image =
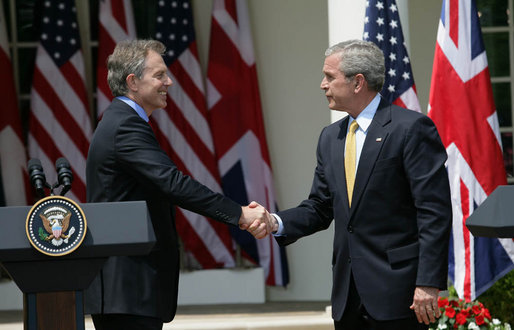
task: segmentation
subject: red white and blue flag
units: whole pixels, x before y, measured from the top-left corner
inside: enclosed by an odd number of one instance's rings
[[[387,101],[405,108],[421,112],[421,108],[418,99],[409,57],[406,49],[397,5],[395,0],[369,0],[366,4],[366,10],[363,40],[371,41],[381,48],[385,57],[385,66],[386,72],[384,85],[381,94]]]
[[[447,166],[449,177],[453,210],[453,224],[449,258],[449,275],[460,297],[469,301],[474,299],[486,290],[497,280],[514,268],[514,243],[512,239],[502,239],[475,237],[471,234],[465,225],[466,220],[497,186],[506,184],[506,174],[504,169],[498,119],[494,103],[486,54],[481,34],[481,30],[474,0],[443,0],[441,15],[437,36],[429,102],[429,115],[435,123],[448,153]]]
[[[136,38],[136,31],[131,0],[102,0],[99,4],[99,37],[97,69],[97,114],[99,119],[111,102],[112,96],[110,89],[107,82],[107,58],[113,52],[117,42],[134,39]]]
[[[28,184],[28,176],[25,169],[27,163],[26,150],[23,142],[22,133],[22,129],[17,100],[7,35],[6,24],[3,10],[3,6],[0,6],[0,72],[2,72],[2,77],[0,80],[0,89],[2,92],[2,113],[0,117],[0,196],[3,196],[0,201],[0,205],[4,206],[21,205],[27,205],[30,200],[30,187]]]
[[[74,178],[72,188],[67,196],[79,202],[85,202],[86,192],[85,167],[90,138],[92,133],[90,116],[86,89],[84,61],[82,53],[74,0],[63,0],[59,1],[42,1],[41,10],[37,15],[40,35],[32,84],[29,141],[29,157],[40,159],[46,174],[47,181],[52,184],[57,181],[55,170],[55,161],[61,157],[65,157],[70,163]]]
[[[272,212],[276,211],[276,206],[270,161],[266,139],[260,100],[256,68],[246,0],[214,0],[212,16],[208,71],[207,91],[210,125],[213,135],[217,159],[222,181],[223,190],[226,195],[243,205],[255,200]],[[285,250],[279,246],[271,236],[257,241],[249,233],[236,229],[231,232],[233,237],[242,249],[242,257],[264,268],[267,285],[285,286],[289,280]]]
[[[168,68],[168,74],[174,83],[168,90],[167,109],[155,111],[152,115],[151,122],[161,146],[182,172],[191,176],[214,191],[222,192],[215,156],[215,151],[209,125],[202,72],[199,64],[191,4],[189,0],[159,0],[157,4],[156,39],[165,44],[167,49],[164,58]],[[178,208],[176,216],[177,229],[183,243],[188,267],[205,269],[235,266],[234,249],[228,226],[195,213]]]

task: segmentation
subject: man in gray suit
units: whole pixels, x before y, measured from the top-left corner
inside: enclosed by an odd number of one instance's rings
[[[175,226],[174,211],[175,205],[228,224],[247,229],[259,238],[270,232],[269,217],[259,204],[255,208],[243,207],[220,194],[214,192],[180,171],[160,147],[148,122],[151,112],[166,106],[167,90],[172,84],[162,57],[166,47],[156,40],[136,40],[119,43],[108,60],[108,83],[115,98],[104,113],[91,141],[86,168],[88,202],[104,202],[146,200],[157,241],[155,248],[148,256],[134,257],[110,257],[85,294],[86,312],[91,314],[96,329],[162,329],[163,322],[170,322],[174,317],[177,305],[179,266],[178,238]]]
[[[336,329],[424,329],[440,315],[437,303],[438,291],[446,288],[449,237],[452,218],[449,185],[445,164],[447,156],[435,126],[428,116],[390,104],[378,94],[384,82],[384,57],[381,50],[372,43],[359,40],[350,40],[331,47],[326,51],[321,86],[328,100],[330,109],[348,113],[347,117],[324,128],[319,138],[317,153],[317,164],[309,197],[297,207],[277,213],[274,228],[278,244],[287,245],[305,236],[327,228],[334,219],[335,225],[332,262],[333,268],[332,313]]]

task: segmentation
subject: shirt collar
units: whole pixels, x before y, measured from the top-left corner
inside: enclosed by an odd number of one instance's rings
[[[361,129],[365,132],[367,132],[367,130],[378,108],[380,101],[380,94],[377,94],[373,99],[358,116],[356,119],[353,119],[350,115],[348,126],[348,128],[351,123],[354,120],[356,120],[359,126],[359,129]]]
[[[129,98],[125,96],[119,96],[116,98],[122,101],[128,105],[133,109],[134,109],[139,116],[144,120],[149,123],[149,119],[146,113],[143,108],[134,101]]]

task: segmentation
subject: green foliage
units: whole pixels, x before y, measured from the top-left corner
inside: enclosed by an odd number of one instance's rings
[[[43,242],[48,236],[48,234],[44,231],[42,227],[40,227],[39,230],[38,235],[39,233],[39,237]]]
[[[478,298],[490,311],[491,315],[511,324],[514,324],[514,270],[498,281],[490,288]]]

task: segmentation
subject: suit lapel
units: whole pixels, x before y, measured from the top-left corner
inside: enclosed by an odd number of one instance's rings
[[[336,182],[338,191],[340,191],[342,195],[342,201],[346,201],[346,203],[343,202],[343,208],[346,216],[343,218],[349,219],[348,197],[347,190],[345,171],[344,162],[344,157],[346,138],[346,134],[349,120],[349,116],[341,121],[339,133],[336,142],[333,146],[333,150],[330,151],[334,158],[334,162],[335,166],[341,166],[342,170],[342,175],[336,175]]]
[[[390,105],[382,99],[375,115],[369,127],[360,157],[358,166],[356,176],[352,200],[352,206],[350,216],[357,207],[374,168],[378,156],[387,138],[388,134],[386,126],[391,120],[391,112]]]

